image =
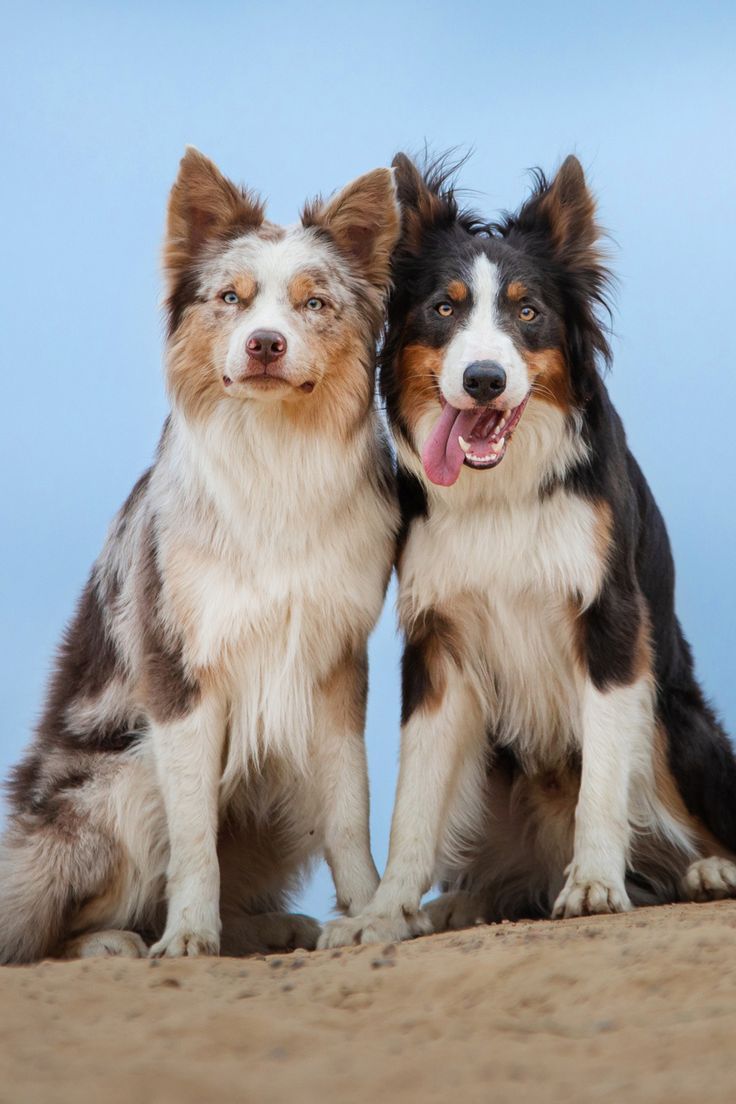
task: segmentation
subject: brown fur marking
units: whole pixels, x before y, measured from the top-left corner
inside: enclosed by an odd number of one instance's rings
[[[160,600],[162,581],[157,559],[157,548],[154,532],[149,528],[141,571],[141,604],[146,613],[145,621],[143,691],[144,701],[153,719],[158,723],[166,723],[181,717],[194,707],[200,695],[200,685],[184,670],[182,640],[174,640],[161,623]]]
[[[527,288],[521,281],[512,281],[506,289],[508,298],[514,302],[522,300],[529,293]]]
[[[563,354],[559,349],[550,348],[532,352],[527,351],[524,355],[532,381],[532,387],[535,398],[557,407],[567,414],[572,404],[572,395],[569,375]]]
[[[400,381],[400,415],[409,428],[413,429],[426,409],[437,405],[439,394],[438,380],[442,366],[442,350],[416,343],[407,345],[400,352],[397,364],[397,374]]]
[[[306,300],[312,296],[320,294],[318,290],[325,285],[327,278],[325,273],[318,268],[300,271],[290,282],[288,292],[291,304],[296,308],[303,306]]]
[[[469,290],[467,284],[460,280],[453,280],[448,284],[447,291],[450,298],[457,302],[462,302],[466,300],[469,294]]]
[[[446,687],[447,673],[446,667],[448,660],[459,666],[461,659],[461,646],[459,634],[449,618],[433,610],[425,610],[416,621],[407,639],[402,659],[402,725],[406,724],[417,708],[434,713],[442,703]]]
[[[171,342],[167,362],[167,382],[172,399],[192,420],[206,419],[224,396],[223,383],[213,362],[213,346],[216,336],[208,326],[202,326],[191,313],[181,323]]]
[[[366,653],[356,654],[351,651],[347,652],[321,685],[321,689],[327,703],[336,731],[347,727],[355,733],[362,733],[364,727],[368,688],[368,662]]]
[[[692,835],[701,857],[715,855],[736,861],[736,857],[709,830],[700,819],[690,813],[686,806],[670,768],[667,743],[669,737],[660,721],[656,726],[653,747],[653,758],[655,790],[660,801],[674,819],[684,826]]]

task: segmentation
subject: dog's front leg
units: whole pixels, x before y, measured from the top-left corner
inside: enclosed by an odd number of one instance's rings
[[[646,769],[650,761],[653,724],[651,681],[646,676],[626,686],[599,689],[588,679],[582,691],[582,767],[580,789],[575,816],[574,854],[566,873],[566,882],[554,905],[553,917],[561,917],[627,911],[631,905],[625,886],[625,878],[630,839],[630,801],[634,774]]]
[[[223,703],[212,697],[203,699],[185,717],[154,726],[152,736],[158,775],[166,813],[170,850],[167,874],[167,920],[163,936],[150,950],[151,957],[218,954],[220,938],[219,892],[220,880],[217,850],[218,816],[218,796],[225,731],[225,712]]]
[[[331,870],[335,887],[337,907],[349,917],[359,913],[368,905],[379,883],[379,877],[370,850],[368,774],[364,738],[367,685],[367,654],[364,650],[341,661],[318,691],[315,736],[318,788],[323,817],[325,857]]]
[[[420,906],[421,898],[433,882],[437,858],[460,771],[469,756],[482,756],[485,746],[485,729],[480,703],[455,660],[440,653],[443,645],[435,639],[432,643],[431,670],[427,665],[427,656],[411,657],[422,669],[406,680],[407,655],[404,660],[404,724],[402,730],[400,771],[386,871],[372,901],[359,916],[330,922],[325,928],[319,945],[323,947],[400,940],[431,931],[431,922]]]

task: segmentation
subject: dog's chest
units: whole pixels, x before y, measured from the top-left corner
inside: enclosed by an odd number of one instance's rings
[[[304,663],[315,676],[330,669],[330,663],[340,658],[348,641],[361,633],[366,635],[379,613],[391,555],[391,530],[378,505],[366,500],[358,512],[356,529],[335,524],[332,519],[290,517],[286,524],[266,526],[252,516],[236,548],[228,547],[220,557],[177,546],[168,578],[172,581],[171,596],[178,623],[183,626],[188,660],[194,668],[232,667],[240,680],[244,667],[257,666],[281,671]]]
[[[580,675],[575,663],[576,621],[582,607],[590,603],[599,591],[605,568],[600,548],[599,518],[593,505],[579,497],[560,490],[548,498],[460,511],[441,509],[413,527],[402,572],[402,604],[410,600],[410,609],[435,608],[451,616],[487,704],[489,725],[498,741],[513,744],[530,765],[542,765],[560,757],[579,736]]]

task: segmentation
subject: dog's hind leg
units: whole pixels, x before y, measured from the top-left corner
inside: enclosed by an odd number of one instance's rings
[[[0,851],[0,963],[30,962],[56,953],[65,936],[76,902],[103,892],[107,883],[114,878],[116,866],[116,849],[112,841],[102,834],[89,830],[70,811],[65,819],[43,826],[16,822],[10,829]]]
[[[221,951],[222,955],[238,957],[253,954],[268,954],[281,951],[291,951],[297,948],[315,950],[322,926],[309,916],[282,912],[267,912],[253,915],[224,915],[221,939]]]
[[[424,905],[424,911],[429,918],[434,933],[459,930],[485,923],[485,902],[481,896],[465,891],[455,891],[441,894]]]

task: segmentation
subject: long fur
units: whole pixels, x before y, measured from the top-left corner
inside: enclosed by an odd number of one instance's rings
[[[11,780],[11,816],[0,854],[0,962],[25,962],[48,954],[139,951],[130,929],[158,942],[156,954],[241,953],[285,940],[314,945],[316,924],[284,914],[289,899],[314,857],[325,852],[333,870],[339,908],[354,911],[368,900],[378,880],[369,850],[367,775],[363,745],[367,638],[378,616],[391,567],[397,520],[389,452],[374,411],[374,349],[399,221],[391,172],[383,168],[360,178],[288,230],[268,224],[257,198],[227,181],[206,158],[190,149],[172,192],[164,255],[169,323],[167,376],[172,405],[153,466],[139,481],[115,519],[61,646],[41,725]],[[287,353],[271,365],[247,354],[249,334],[278,331]]]
[[[736,893],[736,762],[730,743],[697,685],[689,649],[674,611],[674,572],[665,526],[607,393],[602,373],[611,356],[605,328],[610,282],[593,198],[577,159],[568,157],[552,180],[536,172],[531,194],[519,211],[491,224],[460,210],[451,183],[432,166],[424,175],[403,153],[394,160],[405,222],[397,252],[380,381],[397,447],[401,523],[398,558],[400,623],[404,632],[402,756],[388,868],[364,916],[335,921],[323,938],[324,944],[406,937],[457,914],[468,920],[618,911],[641,903]],[[450,407],[469,419],[483,413],[513,427],[502,439],[439,437]],[[420,909],[421,897],[436,879],[465,903]],[[476,399],[479,369],[502,390]]]

